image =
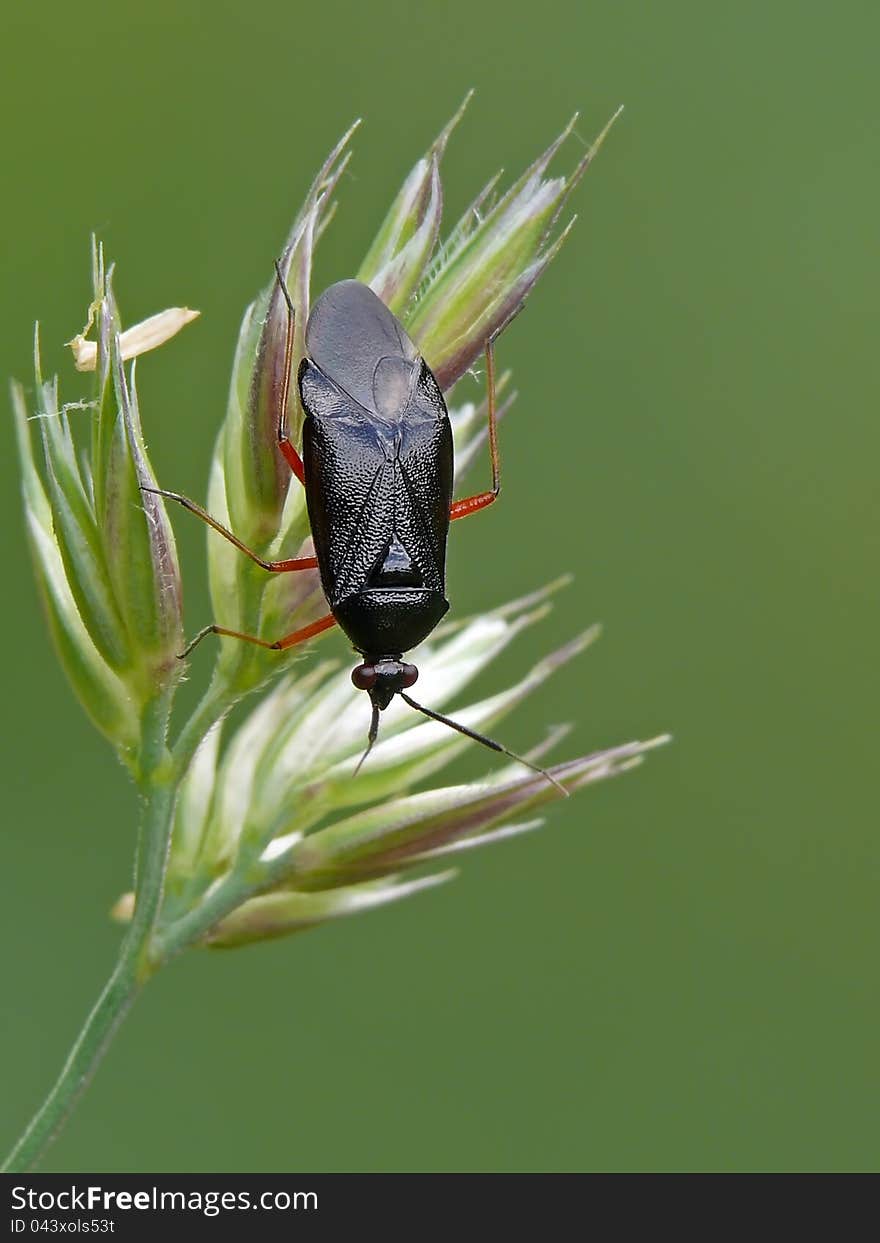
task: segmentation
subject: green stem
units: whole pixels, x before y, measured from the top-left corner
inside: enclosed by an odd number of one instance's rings
[[[27,1171],[37,1162],[69,1116],[96,1069],[113,1036],[150,973],[149,944],[160,911],[177,785],[165,746],[169,704],[165,696],[155,704],[144,724],[141,782],[144,806],[138,841],[135,880],[136,903],[131,924],[122,943],[117,963],[78,1037],[52,1090],[1,1168],[9,1172]]]
[[[234,871],[212,890],[201,902],[165,928],[159,928],[153,943],[154,962],[157,968],[186,948],[196,943],[224,917],[239,906],[258,889],[254,880]]]
[[[182,728],[173,748],[172,754],[177,780],[182,780],[200,744],[208,732],[228,712],[235,702],[236,696],[230,690],[225,680],[215,672],[213,679],[192,715]]]

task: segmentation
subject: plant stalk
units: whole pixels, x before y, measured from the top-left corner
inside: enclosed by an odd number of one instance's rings
[[[143,797],[143,814],[139,832],[135,876],[136,901],[131,924],[123,940],[116,965],[73,1046],[56,1083],[3,1164],[4,1172],[23,1172],[33,1167],[63,1126],[92,1077],[116,1031],[151,973],[149,943],[160,911],[178,780],[165,747],[170,695],[160,697],[145,720],[140,784]]]

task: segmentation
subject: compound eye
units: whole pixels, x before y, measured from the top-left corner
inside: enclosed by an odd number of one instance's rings
[[[377,677],[377,672],[374,666],[363,664],[354,668],[351,673],[351,681],[356,688],[365,691],[369,691],[376,685]]]
[[[417,682],[419,674],[417,667],[411,664],[402,664],[402,684],[404,688],[410,688]]]

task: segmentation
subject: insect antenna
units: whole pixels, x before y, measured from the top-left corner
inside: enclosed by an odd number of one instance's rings
[[[542,776],[564,796],[569,798],[569,791],[546,770],[511,750],[495,740],[489,738],[417,702],[401,690],[400,696],[408,705],[426,716],[447,726],[495,751],[506,755]]]
[[[374,704],[372,706],[372,715],[368,738],[368,743],[366,749],[358,762],[353,775],[357,775],[370,752],[377,738],[380,712],[379,707]]]

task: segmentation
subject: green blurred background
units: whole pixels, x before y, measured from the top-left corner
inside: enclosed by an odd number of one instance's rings
[[[154,462],[164,483],[202,497],[241,310],[262,282],[315,168],[354,115],[366,117],[338,217],[319,251],[318,285],[351,274],[403,175],[473,84],[478,93],[445,161],[450,219],[497,166],[518,172],[579,107],[585,141],[622,101],[627,109],[577,194],[578,227],[498,352],[522,393],[503,435],[505,498],[496,510],[453,534],[449,588],[459,614],[496,604],[573,569],[577,579],[546,624],[519,640],[477,688],[495,688],[589,621],[602,620],[606,637],[504,727],[511,745],[527,746],[550,721],[577,720],[570,753],[671,729],[676,741],[636,773],[554,809],[545,832],[472,856],[452,887],[297,939],[227,954],[191,954],[158,977],[138,1004],[45,1168],[69,1170],[307,1170],[868,1169],[877,1167],[876,815],[877,455],[877,65],[880,13],[875,3],[604,4],[180,3],[143,5],[35,3],[4,15],[1,373],[29,377],[31,321],[41,318],[49,366],[70,372],[61,344],[80,328],[88,295],[88,236],[96,229],[118,265],[117,290],[128,323],[173,302],[201,307],[202,321],[139,368],[141,403]],[[75,704],[48,648],[22,536],[10,423],[3,431],[5,798],[2,837],[2,1131],[10,1142],[49,1085],[112,960],[119,934],[105,914],[129,878],[135,816],[134,792]],[[190,632],[208,619],[202,528],[174,514],[185,566]],[[461,762],[461,774],[483,771],[483,755]]]

